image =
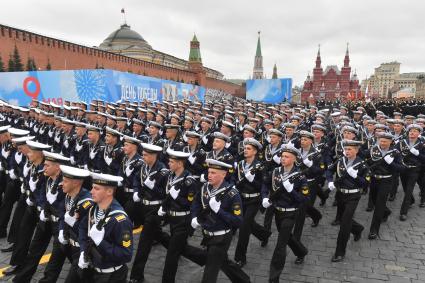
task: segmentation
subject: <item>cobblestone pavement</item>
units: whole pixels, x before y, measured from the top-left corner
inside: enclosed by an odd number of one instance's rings
[[[289,249],[286,265],[280,282],[366,282],[370,283],[387,281],[392,282],[425,282],[425,209],[418,208],[418,188],[414,189],[416,201],[409,212],[407,222],[401,222],[398,218],[400,205],[402,198],[402,191],[399,187],[399,192],[395,201],[387,203],[393,212],[388,221],[381,226],[381,239],[370,241],[367,236],[372,216],[372,212],[365,212],[367,196],[363,196],[356,212],[355,219],[365,226],[362,239],[358,242],[349,241],[345,261],[341,263],[332,263],[330,260],[335,248],[338,228],[330,225],[336,213],[336,207],[331,207],[332,199],[328,200],[327,205],[318,209],[323,213],[323,218],[317,228],[310,228],[311,219],[306,220],[302,241],[309,248],[309,253],[303,265],[294,265],[295,257]],[[248,262],[244,269],[250,276],[252,282],[266,282],[271,258],[277,236],[275,227],[272,228],[274,232],[266,248],[260,247],[259,241],[252,236],[248,250]],[[146,283],[161,282],[161,277],[165,255],[165,250],[162,246],[158,245],[152,249],[145,272]],[[176,282],[199,282],[202,275],[202,268],[185,259],[180,260]],[[0,268],[6,267],[11,254],[0,254]],[[45,265],[40,265],[33,281],[36,282],[41,276]],[[196,245],[201,241],[198,231],[189,243]],[[229,251],[229,258],[233,259],[236,240],[236,236]],[[58,282],[62,282],[65,275],[69,268],[69,264],[66,264]],[[225,276],[220,273],[219,282],[230,282]],[[256,217],[261,224],[264,215],[260,214]],[[0,281],[6,281],[11,279],[3,276]],[[0,246],[5,245],[5,240],[0,240]],[[135,235],[136,245],[139,236]]]

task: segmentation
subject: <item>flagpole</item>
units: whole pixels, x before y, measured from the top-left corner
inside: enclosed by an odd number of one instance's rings
[[[127,24],[126,19],[125,9],[123,7],[121,10],[122,15],[123,13],[124,24]]]

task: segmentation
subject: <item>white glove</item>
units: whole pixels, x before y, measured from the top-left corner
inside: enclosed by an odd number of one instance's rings
[[[410,150],[410,151],[413,155],[418,156],[419,154],[419,150],[415,149],[417,148],[412,147]]]
[[[45,216],[44,209],[40,211],[40,213],[39,217],[40,221],[45,222],[49,219]]]
[[[245,175],[246,178],[249,182],[253,182],[254,178],[255,178],[255,174],[251,174],[251,173],[249,170]]]
[[[193,165],[196,159],[197,158],[193,156],[189,156],[188,159],[191,165],[192,164]]]
[[[67,139],[65,139],[64,144],[65,148],[68,148],[69,147],[69,143]]]
[[[293,182],[292,184],[289,180],[285,180],[283,184],[288,193],[292,192],[294,186]]]
[[[133,200],[136,204],[136,202],[140,202],[141,200],[138,195],[138,192],[134,192],[133,195]]]
[[[155,181],[150,179],[150,177],[148,177],[144,182],[144,183],[148,188],[152,190],[154,188],[155,182]]]
[[[84,252],[81,252],[80,255],[78,263],[78,267],[81,269],[85,269],[89,267],[89,263],[84,260]]]
[[[23,195],[25,193],[25,189],[24,184],[23,182],[20,187],[20,190]]]
[[[293,142],[291,141],[290,140],[287,144],[291,146],[295,146]]]
[[[191,222],[191,225],[193,229],[195,229],[200,226],[200,225],[196,217],[194,217]]]
[[[108,166],[112,163],[113,159],[108,156],[105,156],[104,159],[106,163]]]
[[[269,198],[264,198],[262,201],[262,206],[265,208],[267,208],[271,206],[271,202],[270,204]]]
[[[182,137],[185,142],[189,141],[188,140],[187,136],[186,135],[182,135],[184,136]]]
[[[281,164],[281,159],[279,155],[277,154],[276,153],[273,157],[273,160],[276,162],[274,163]]]
[[[74,156],[71,156],[70,158],[70,162],[73,166],[74,165],[76,164]]]
[[[68,242],[69,241],[65,240],[63,232],[63,230],[60,230],[58,236],[58,240],[62,245],[66,245]]]
[[[134,167],[132,166],[127,166],[125,170],[126,176],[129,177],[132,173],[134,171]],[[129,168],[132,167],[132,169]]]
[[[313,165],[313,161],[308,158],[304,158],[306,159],[303,159],[303,163],[309,168]]]
[[[53,204],[56,200],[58,195],[58,191],[57,190],[55,194],[53,194],[51,193],[51,189],[50,191],[49,189],[46,195],[47,201],[51,204]]]
[[[225,146],[226,149],[230,147],[231,145],[230,141],[229,143],[226,143]]]
[[[86,164],[82,167],[86,170],[88,170],[88,165]]]
[[[204,144],[207,144],[208,143],[208,139],[207,136],[203,136],[205,137],[202,137],[202,140]]]
[[[205,183],[206,182],[205,175],[203,174],[201,174],[200,178],[200,182]]]
[[[158,210],[158,216],[162,216],[161,217],[165,215],[166,213],[163,209],[163,208],[161,205],[160,208]]]
[[[95,151],[91,150],[89,154],[90,159],[94,159],[96,157],[97,151]]]
[[[93,241],[96,245],[97,246],[101,243],[104,237],[105,231],[106,230],[102,227],[101,231],[96,228],[96,225],[93,225],[90,230],[89,233],[90,239],[91,237]]]
[[[347,173],[353,178],[357,178],[358,172],[358,170],[356,170],[351,167],[347,169]]]
[[[29,182],[29,187],[32,192],[34,192],[36,188],[36,186],[38,182],[38,180],[34,182],[32,177],[30,177]]]
[[[394,159],[395,158],[390,155],[386,155],[384,158],[384,159],[387,164],[391,164],[394,160]]]
[[[17,178],[17,176],[15,174],[14,169],[13,169],[9,171],[9,176],[12,180],[16,180]]]
[[[329,182],[328,185],[329,190],[333,191],[336,187],[335,188],[334,182]]]
[[[175,186],[172,186],[169,191],[169,192],[171,196],[174,200],[178,197],[180,190],[181,189],[177,190],[176,191]]]
[[[69,211],[67,211],[64,216],[64,221],[71,227],[73,227],[77,220],[75,217],[71,216],[70,217]]]
[[[33,206],[34,204],[27,196],[26,200],[26,204],[29,206]]]
[[[2,148],[2,154],[5,159],[7,159],[10,153],[10,151],[6,151],[5,148]]]
[[[218,213],[219,209],[220,209],[221,203],[220,201],[216,201],[216,199],[217,198],[213,197],[209,200],[209,205],[214,212],[217,213]]]

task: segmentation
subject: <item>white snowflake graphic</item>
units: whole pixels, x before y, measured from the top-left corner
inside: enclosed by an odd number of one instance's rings
[[[76,89],[80,100],[89,103],[94,99],[98,99],[103,100],[105,99],[106,82],[105,81],[106,75],[104,70],[75,70],[74,74]]]

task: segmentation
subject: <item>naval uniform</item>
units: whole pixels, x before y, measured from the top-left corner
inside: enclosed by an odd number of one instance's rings
[[[127,283],[127,278],[128,268],[126,264],[131,261],[133,253],[133,233],[132,235],[133,226],[130,220],[119,203],[114,198],[108,209],[103,211],[95,204],[89,211],[87,221],[80,222],[80,230],[82,235],[81,240],[82,241],[81,250],[89,259],[93,270],[93,275],[92,282],[99,283],[107,283],[111,282],[118,283]],[[99,229],[104,230],[104,234],[103,238],[99,244],[93,243],[89,244],[91,240],[89,233],[91,229]],[[101,227],[97,227],[100,221],[102,221]],[[98,253],[93,253],[94,249]]]
[[[292,231],[296,221],[299,207],[308,199],[309,191],[305,177],[301,176],[292,181],[289,178],[299,173],[299,169],[294,165],[290,171],[285,171],[283,167],[275,168],[269,178],[268,184],[263,185],[261,194],[263,199],[268,198],[271,203],[270,209],[274,211],[276,226],[279,233],[276,246],[274,250],[270,265],[269,282],[279,282],[279,278],[283,270],[286,260],[286,247],[289,246],[295,255],[299,258],[304,258],[308,251],[306,247],[293,235]],[[285,182],[289,182],[293,189],[286,189]]]

